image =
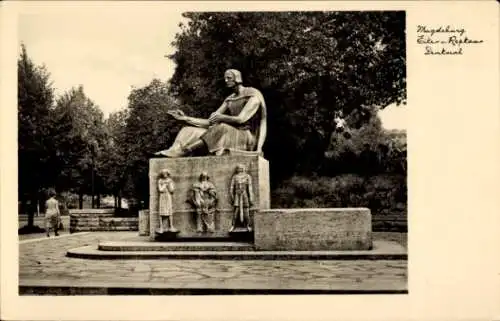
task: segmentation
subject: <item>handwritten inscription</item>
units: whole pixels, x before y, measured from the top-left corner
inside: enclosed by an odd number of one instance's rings
[[[443,26],[432,27],[424,25],[417,25],[417,44],[423,46],[425,55],[464,55],[464,48],[483,43],[484,41],[480,39],[474,39],[467,36],[467,30],[461,27]]]

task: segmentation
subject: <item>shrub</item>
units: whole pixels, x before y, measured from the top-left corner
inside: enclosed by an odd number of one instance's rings
[[[312,177],[296,176],[286,181],[273,191],[271,197],[273,208],[283,208],[316,207],[320,208],[331,207],[369,207],[374,215],[391,214],[406,215],[406,187],[406,180],[405,176],[399,175],[379,175],[366,178],[362,176],[353,174],[347,174],[334,177]]]

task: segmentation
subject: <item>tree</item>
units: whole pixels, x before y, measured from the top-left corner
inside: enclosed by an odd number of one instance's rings
[[[52,178],[50,172],[51,111],[53,102],[53,89],[50,80],[50,75],[44,66],[37,66],[29,57],[25,46],[21,44],[21,52],[18,62],[18,186],[18,193],[19,199],[28,213],[28,230],[33,229],[33,218],[36,207],[42,197],[41,193],[43,188],[50,186]],[[26,208],[27,200],[31,204]]]
[[[125,151],[127,162],[127,168],[126,172],[127,176],[124,180],[130,183],[125,183],[126,187],[124,192],[134,200],[143,201],[146,208],[149,200],[148,160],[151,154],[161,149],[165,149],[174,142],[175,136],[180,129],[180,125],[165,112],[178,107],[175,101],[169,93],[169,88],[167,84],[155,78],[147,85],[141,88],[134,88],[131,92],[128,98],[128,116],[125,129],[124,139],[118,149]]]
[[[127,178],[126,172],[127,168],[127,150],[125,147],[125,133],[128,116],[128,110],[120,110],[109,115],[105,122],[105,126],[107,138],[104,148],[103,158],[100,162],[102,167],[104,185],[108,187],[115,199],[115,207],[121,207],[121,197]]]
[[[61,190],[72,190],[78,193],[80,197],[80,207],[82,206],[83,194],[92,194],[92,207],[96,206],[94,196],[97,195],[97,203],[99,203],[99,197],[104,188],[102,180],[103,172],[101,166],[103,150],[106,144],[106,133],[104,127],[103,113],[95,103],[86,96],[82,85],[66,92],[57,99],[55,111],[54,140],[56,144],[57,156],[57,164],[55,168],[59,169],[57,184]]]
[[[277,176],[297,170],[295,164],[302,164],[305,150],[313,146],[318,154],[323,154],[329,147],[330,138],[335,129],[334,116],[338,110],[355,120],[355,127],[360,127],[370,119],[373,109],[383,108],[392,103],[404,103],[406,99],[405,34],[405,12],[369,12],[208,12],[183,14],[189,21],[177,36],[173,44],[178,50],[170,57],[177,65],[171,84],[172,93],[189,109],[199,116],[206,116],[218,106],[225,95],[221,76],[226,68],[236,68],[242,71],[245,82],[261,90],[267,100],[269,119],[269,135],[264,151],[270,161],[273,175]]]
[[[359,173],[370,174],[380,170],[379,157],[380,148],[386,141],[386,136],[376,109],[370,109],[364,117],[368,117],[363,126],[357,128],[356,124],[358,121],[357,114],[353,113],[352,117],[348,117],[346,120],[347,125],[345,129],[340,131],[334,131],[331,135],[329,145],[326,152],[324,153],[325,157],[321,165],[322,172],[327,175],[335,175],[341,173]]]

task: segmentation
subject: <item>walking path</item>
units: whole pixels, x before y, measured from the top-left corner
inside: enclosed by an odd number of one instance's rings
[[[63,236],[23,241],[19,243],[19,280],[22,294],[45,293],[50,286],[61,294],[85,294],[87,289],[88,294],[134,293],[157,294],[179,293],[184,292],[192,294],[204,289],[211,293],[228,291],[235,292],[270,292],[303,291],[336,293],[381,293],[385,292],[404,293],[407,289],[407,262],[403,260],[383,260],[301,261],[291,260],[269,261],[247,260],[242,261],[226,260],[91,260],[65,257],[67,250],[87,245],[97,246],[98,242],[127,240],[137,232],[93,232],[74,234]],[[384,233],[383,239],[398,239],[402,235]]]

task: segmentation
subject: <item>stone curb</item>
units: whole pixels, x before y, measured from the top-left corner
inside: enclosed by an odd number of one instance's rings
[[[406,286],[382,288],[374,288],[369,286],[357,288],[346,289],[338,288],[281,288],[269,286],[228,286],[221,283],[221,287],[205,286],[201,283],[195,286],[155,284],[142,282],[127,284],[107,282],[94,283],[69,282],[50,280],[23,280],[19,285],[19,294],[22,295],[210,295],[247,294],[251,295],[282,294],[294,295],[301,294],[409,294]]]
[[[55,240],[68,237],[76,236],[80,236],[88,234],[90,234],[90,232],[80,232],[76,233],[73,233],[56,236],[54,236],[48,237],[44,235],[43,237],[37,238],[28,239],[22,240],[19,241],[19,244],[33,243],[33,242],[49,240]]]
[[[242,295],[298,295],[327,294],[333,295],[338,294],[346,295],[351,294],[365,295],[370,294],[408,294],[408,290],[383,290],[366,290],[362,289],[358,290],[319,290],[313,289],[309,290],[295,289],[220,289],[214,288],[210,289],[188,288],[175,288],[163,289],[141,288],[105,287],[73,287],[69,286],[65,287],[44,287],[24,285],[19,287],[19,295],[47,295],[51,296],[84,295],[233,295],[237,294]]]

